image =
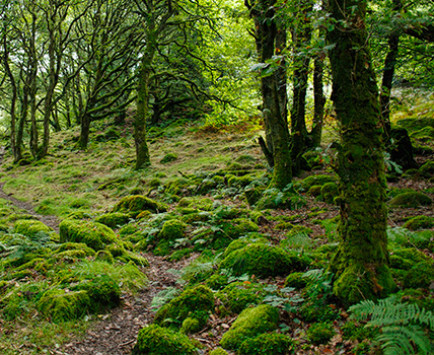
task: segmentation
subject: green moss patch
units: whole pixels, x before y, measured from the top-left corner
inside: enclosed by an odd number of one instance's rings
[[[98,216],[95,220],[95,222],[103,224],[111,228],[117,228],[124,225],[128,223],[131,217],[127,214],[119,212],[115,212],[113,213],[109,213]]]
[[[214,307],[214,296],[212,291],[208,288],[200,284],[199,286],[183,291],[179,296],[173,299],[167,304],[160,308],[157,312],[155,316],[154,322],[159,325],[179,328],[183,323],[185,319],[189,318],[196,319],[198,322],[195,329],[189,329],[190,332],[195,332],[201,329],[206,323],[210,313]]]
[[[333,327],[333,323],[328,323],[322,322],[324,323],[315,323],[310,326],[307,332],[308,337],[309,339],[312,343],[317,345],[322,344],[326,344],[336,333]]]
[[[293,342],[291,338],[285,335],[276,333],[265,333],[261,334],[254,338],[248,338],[243,342],[242,342],[237,354],[244,355],[259,355],[263,354],[284,355],[294,353],[293,346],[294,346]]]
[[[262,285],[257,283],[243,282],[233,282],[224,288],[216,294],[216,297],[220,299],[227,310],[231,311],[230,312],[238,314],[243,310],[250,305],[256,305],[260,303],[263,299],[265,297],[265,293]]]
[[[104,249],[107,244],[116,243],[118,239],[112,229],[100,223],[82,220],[74,220],[66,219],[59,224],[60,242],[72,242],[83,243],[95,250],[99,250]]]
[[[220,342],[223,348],[233,350],[238,349],[245,340],[249,338],[253,338],[263,333],[275,330],[277,327],[279,318],[279,314],[277,309],[268,305],[261,305],[254,308],[247,308],[240,314],[227,332],[223,336]]]
[[[336,182],[336,178],[332,176],[319,174],[317,175],[312,175],[307,177],[300,182],[301,185],[304,191],[308,191],[311,187],[315,185],[319,185],[321,186],[327,183],[334,182]]]
[[[406,222],[404,223],[403,227],[413,231],[423,229],[428,229],[434,227],[434,218],[428,216],[420,215],[422,216],[417,216],[410,219]]]
[[[157,355],[183,355],[196,354],[196,350],[194,346],[187,336],[159,326],[155,324],[143,328],[139,331],[136,344],[133,349],[132,354],[135,355],[146,355],[150,354]]]
[[[154,213],[165,212],[167,211],[167,206],[163,204],[144,196],[140,195],[131,195],[133,196],[128,196],[121,199],[113,208],[112,212],[119,212],[128,213],[135,217],[141,212],[146,210]]]
[[[422,193],[418,192],[409,192],[398,195],[389,201],[389,205],[393,207],[405,207],[416,208],[420,206],[428,206],[432,204],[432,201],[430,197]]]
[[[158,235],[158,239],[170,240],[174,240],[179,239],[185,237],[185,231],[187,227],[187,225],[183,222],[179,220],[176,219],[165,221]]]
[[[43,223],[39,221],[31,219],[27,219],[25,220],[17,220],[15,223],[14,227],[14,231],[15,233],[19,233],[28,236],[35,236],[36,234],[41,232],[46,233],[52,232],[53,230],[52,228],[47,226]]]
[[[276,188],[272,188],[264,191],[261,197],[256,204],[256,210],[275,209],[289,209],[294,210],[304,206],[306,203],[305,199],[300,195],[292,191],[283,191]]]

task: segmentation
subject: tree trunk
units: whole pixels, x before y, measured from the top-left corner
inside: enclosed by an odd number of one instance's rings
[[[367,45],[367,33],[365,25],[366,1],[348,0],[329,0],[329,11],[338,24],[344,22],[344,26],[337,25],[328,35],[328,42],[336,46],[329,52],[333,78],[333,99],[338,120],[341,125],[341,148],[338,155],[338,173],[340,180],[340,216],[339,235],[340,241],[339,250],[331,267],[335,274],[333,292],[346,305],[356,303],[364,299],[373,299],[384,296],[395,287],[388,265],[387,237],[386,233],[387,221],[387,211],[385,203],[386,187],[384,168],[380,109],[376,82]]]
[[[319,147],[321,142],[323,122],[324,112],[324,108],[326,100],[323,90],[323,59],[317,56],[314,60],[314,75],[313,79],[314,99],[314,111],[313,124],[311,132],[312,142],[313,147]]]

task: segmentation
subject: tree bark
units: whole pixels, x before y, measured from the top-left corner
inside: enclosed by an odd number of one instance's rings
[[[329,11],[337,24],[335,28],[328,33],[328,42],[336,46],[329,52],[333,78],[333,99],[338,120],[341,125],[341,146],[338,156],[338,173],[340,180],[340,216],[339,235],[340,241],[339,250],[331,267],[335,274],[333,292],[346,305],[356,303],[363,299],[374,299],[385,295],[394,289],[395,285],[388,267],[387,237],[386,233],[387,221],[387,211],[385,203],[386,185],[384,169],[382,135],[380,120],[381,115],[378,97],[378,91],[367,44],[367,33],[365,25],[366,1],[348,0],[329,0]],[[345,26],[338,25],[343,22]]]
[[[311,132],[312,142],[313,147],[319,147],[321,142],[322,132],[324,113],[324,108],[326,100],[323,89],[323,59],[317,56],[314,60],[313,91],[314,89],[314,111],[313,124]]]

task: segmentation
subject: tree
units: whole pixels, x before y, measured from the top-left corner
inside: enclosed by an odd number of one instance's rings
[[[380,110],[378,91],[367,43],[367,31],[365,21],[367,1],[361,0],[329,0],[329,8],[333,21],[333,28],[328,34],[328,41],[335,46],[330,52],[330,58],[333,80],[333,99],[338,120],[341,126],[341,141],[338,156],[338,171],[341,192],[339,233],[340,245],[332,267],[335,273],[334,292],[345,304],[352,304],[366,298],[375,298],[387,295],[395,286],[388,267],[387,237],[386,233],[387,219],[387,212],[385,204],[385,193],[386,185],[384,169],[382,136]]]

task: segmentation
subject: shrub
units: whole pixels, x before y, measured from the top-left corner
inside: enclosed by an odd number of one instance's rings
[[[335,334],[335,330],[333,328],[333,324],[324,322],[322,323],[315,323],[311,325],[307,331],[307,334],[309,339],[312,343],[317,345],[320,344],[324,344],[328,342]]]
[[[247,308],[240,314],[227,332],[223,336],[220,342],[223,348],[232,350],[233,349],[238,349],[246,338],[252,338],[263,333],[275,330],[277,327],[279,318],[279,314],[277,309],[269,305],[260,305],[254,308]]]
[[[106,244],[116,243],[118,240],[112,229],[100,223],[82,220],[76,220],[66,219],[59,224],[60,240],[62,242],[74,242],[83,243],[95,250],[105,249]]]
[[[160,308],[156,313],[154,321],[157,324],[164,326],[170,326],[179,327],[187,317],[188,318],[197,319],[199,323],[196,330],[201,329],[206,324],[210,311],[212,311],[214,307],[214,296],[211,290],[203,285],[199,285],[199,286],[183,291],[179,296],[173,299],[167,304]]]
[[[187,336],[159,326],[155,324],[151,325],[141,329],[138,334],[137,342],[133,349],[132,354],[135,355],[146,355],[150,354],[155,355],[183,355],[196,354],[195,347]]]
[[[282,334],[274,333],[265,333],[253,338],[248,338],[243,342],[242,342],[237,354],[244,355],[259,355],[263,354],[284,355],[288,354],[293,353],[293,342],[291,338]]]

